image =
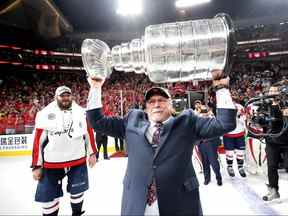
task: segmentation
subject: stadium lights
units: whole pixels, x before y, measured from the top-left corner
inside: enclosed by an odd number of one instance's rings
[[[138,15],[142,13],[142,0],[118,0],[118,9],[116,11],[117,14],[125,16],[132,15]]]
[[[175,3],[176,8],[184,8],[191,7],[201,4],[207,3],[211,1],[212,0],[177,0]]]

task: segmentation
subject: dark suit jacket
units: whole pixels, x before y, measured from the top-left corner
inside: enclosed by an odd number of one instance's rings
[[[160,145],[154,155],[151,145],[146,138],[145,134],[149,126],[149,122],[145,113],[141,110],[131,110],[125,118],[109,117],[102,115],[101,109],[87,110],[87,116],[90,123],[96,132],[101,132],[113,137],[119,137],[126,140],[128,157],[128,162],[125,176],[123,182],[124,186],[123,190],[121,215],[143,215],[145,210],[147,193],[148,186],[154,176],[156,181],[159,210],[161,215],[179,215],[183,214],[190,215],[198,215],[202,214],[201,209],[195,209],[195,206],[201,206],[198,194],[198,190],[199,184],[191,161],[192,151],[195,143],[201,139],[219,136],[233,130],[236,126],[236,111],[232,109],[218,109],[217,118],[203,118],[196,116],[192,110],[185,110],[179,116],[171,118],[164,126],[160,140]]]

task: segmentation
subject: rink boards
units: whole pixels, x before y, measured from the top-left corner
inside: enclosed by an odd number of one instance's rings
[[[17,134],[15,135],[1,135],[0,138],[0,157],[9,156],[13,156],[30,155],[32,154],[33,142],[33,135],[31,134]],[[111,153],[115,152],[114,139],[115,138],[109,137],[108,138],[108,152]],[[101,147],[100,152],[102,152],[102,148]]]

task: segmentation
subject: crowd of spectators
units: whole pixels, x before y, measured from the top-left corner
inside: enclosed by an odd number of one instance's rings
[[[0,86],[0,134],[31,133],[33,129],[36,113],[53,100],[55,89],[61,85],[66,85],[71,88],[76,102],[85,108],[89,87],[84,73],[38,73],[22,74],[18,72],[11,72],[3,77]],[[141,74],[118,72],[114,71],[110,77],[105,82],[103,89],[103,106],[105,110],[114,115],[125,115],[130,108],[143,108],[144,104],[144,96],[143,94],[146,90],[154,85],[145,74]],[[243,104],[250,98],[261,94],[271,83],[283,78],[283,74],[279,75],[279,71],[276,71],[272,68],[265,70],[258,69],[248,64],[235,64],[233,68],[233,76],[231,76],[231,89],[233,93],[238,95],[242,104]],[[181,97],[185,95],[187,91],[198,91],[202,90],[207,86],[212,85],[208,82],[201,82],[189,81],[191,82],[161,84],[161,86],[168,88],[173,97]]]

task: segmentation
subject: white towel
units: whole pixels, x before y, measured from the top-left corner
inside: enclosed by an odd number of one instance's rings
[[[65,131],[64,124],[63,111],[58,106],[56,101],[54,101],[49,104],[36,115],[36,128],[47,130],[50,132],[63,132]],[[83,135],[87,133],[86,114],[84,109],[74,102],[72,104],[72,118],[73,124],[72,124],[70,132],[71,138],[75,138]]]

